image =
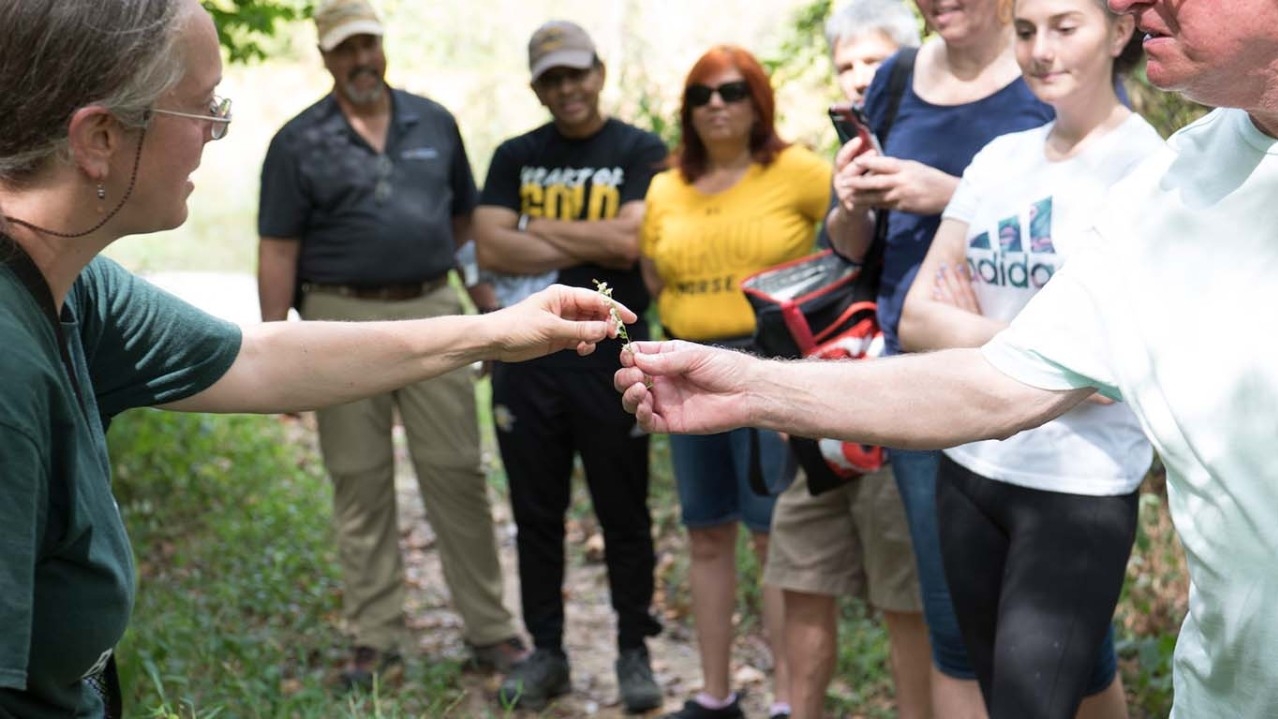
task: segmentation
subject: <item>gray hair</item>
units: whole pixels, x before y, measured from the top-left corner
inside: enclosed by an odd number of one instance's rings
[[[829,18],[825,25],[825,34],[831,53],[841,42],[878,31],[883,33],[900,47],[916,47],[921,43],[918,20],[903,0],[851,0]]]
[[[17,184],[34,176],[55,158],[68,159],[68,123],[76,111],[90,105],[103,106],[127,126],[141,127],[147,122],[150,106],[180,81],[185,70],[177,37],[188,15],[181,0],[95,0],[75,2],[64,0],[0,0],[0,103],[0,183]]]

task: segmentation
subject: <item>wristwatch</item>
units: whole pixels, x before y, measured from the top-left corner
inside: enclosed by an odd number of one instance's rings
[[[516,227],[518,232],[526,232],[526,231],[531,219],[530,215],[520,213]]]

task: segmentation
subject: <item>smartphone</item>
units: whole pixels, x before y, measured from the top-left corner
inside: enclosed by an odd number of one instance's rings
[[[862,139],[864,147],[872,148],[882,154],[882,149],[876,137],[870,129],[868,120],[860,108],[849,104],[837,104],[829,108],[829,116],[839,138],[840,144],[845,144],[853,138],[858,136]]]

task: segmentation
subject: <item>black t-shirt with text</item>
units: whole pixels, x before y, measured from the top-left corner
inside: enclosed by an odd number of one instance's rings
[[[528,216],[580,221],[614,219],[625,202],[642,201],[653,176],[663,169],[668,150],[658,136],[611,118],[600,131],[587,138],[566,138],[550,123],[500,144],[492,160],[478,204],[503,207]],[[613,288],[613,298],[640,314],[640,321],[627,327],[631,340],[648,339],[648,327],[643,315],[650,302],[637,264],[626,270],[608,269],[592,262],[560,269],[556,280],[561,284],[595,289],[595,280],[606,282]],[[580,358],[570,350],[542,360],[546,364],[597,367],[618,365],[618,343],[603,343],[589,358]]]

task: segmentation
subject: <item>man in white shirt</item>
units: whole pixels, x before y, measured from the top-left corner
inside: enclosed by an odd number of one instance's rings
[[[640,343],[622,354],[624,368],[616,377],[626,406],[648,430],[707,433],[745,425],[894,446],[939,448],[983,438],[1005,437],[1058,416],[1096,390],[1129,403],[1168,469],[1170,507],[1188,557],[1191,579],[1189,611],[1176,649],[1174,717],[1258,717],[1278,714],[1278,473],[1272,449],[1278,428],[1278,338],[1270,318],[1278,297],[1278,0],[1109,0],[1113,10],[1133,13],[1145,40],[1150,81],[1220,109],[1185,129],[1121,183],[1092,225],[1094,248],[1076,255],[1003,333],[980,350],[958,350],[865,363],[775,363],[682,343]]]

